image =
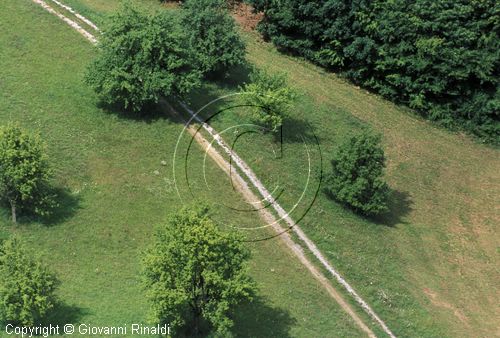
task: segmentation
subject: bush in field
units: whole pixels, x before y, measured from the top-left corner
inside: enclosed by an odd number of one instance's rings
[[[163,96],[182,96],[200,84],[201,73],[194,67],[193,54],[187,42],[188,38],[182,29],[176,15],[167,11],[163,11],[151,16],[142,13],[126,4],[120,11],[111,18],[111,23],[105,30],[99,46],[99,54],[95,61],[87,68],[86,81],[95,91],[103,102],[110,104],[119,104],[126,108],[130,108],[137,112],[142,110],[145,105],[155,103]]]
[[[366,132],[360,135],[351,137],[348,141],[341,145],[334,155],[332,162],[332,172],[326,179],[327,186],[326,190],[333,198],[361,213],[370,216],[378,215],[388,210],[387,201],[389,194],[389,189],[383,178],[383,170],[385,166],[385,159],[384,152],[380,144],[380,136]]]
[[[38,136],[30,134],[15,125],[10,125],[0,128],[0,199],[9,204],[11,208],[13,222],[15,223],[17,219],[17,214],[19,210],[28,210],[40,215],[47,215],[55,205],[54,198],[48,191],[48,182],[51,172],[49,168],[43,145]]]
[[[288,115],[291,108],[296,97],[296,93],[292,88],[288,86],[286,75],[281,73],[277,74],[270,74],[262,70],[256,70],[250,74],[251,82],[245,85],[243,89],[243,98],[246,104],[253,106],[253,115],[255,120],[273,132],[277,131],[282,124],[284,119]]]
[[[168,323],[172,327],[186,330],[189,335],[198,335],[214,329],[218,337],[227,334],[232,325],[231,314],[235,305],[251,299],[254,289],[254,284],[248,276],[246,265],[249,255],[240,238],[233,233],[222,232],[214,222],[208,218],[206,209],[184,209],[171,217],[167,224],[159,228],[155,235],[153,244],[143,257],[145,287],[152,306],[154,320],[162,325]]]
[[[40,262],[27,254],[25,249],[18,239],[14,237],[4,242],[0,247],[0,321],[4,323],[11,323],[15,325],[28,326],[33,326],[38,324],[54,306],[56,302],[56,298],[54,294],[58,281]]]
[[[239,35],[234,21],[227,9],[226,1],[222,0],[187,0],[182,7],[183,9],[182,20],[184,28],[188,35],[189,43],[191,47],[196,53],[198,67],[203,73],[207,74],[222,73],[234,66],[243,64],[245,61],[245,46]]]

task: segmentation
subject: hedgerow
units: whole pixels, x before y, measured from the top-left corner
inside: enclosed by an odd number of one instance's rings
[[[499,73],[500,65],[500,7],[495,0],[444,0],[440,1],[424,0],[318,0],[314,1],[296,0],[250,0],[256,10],[264,12],[264,18],[258,29],[281,50],[302,56],[326,68],[337,70],[355,82],[376,91],[386,97],[415,109],[428,119],[435,120],[448,127],[459,127],[474,133],[486,141],[498,143],[500,139],[499,115],[500,107]]]

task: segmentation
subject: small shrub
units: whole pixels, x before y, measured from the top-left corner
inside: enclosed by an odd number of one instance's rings
[[[253,114],[254,120],[273,131],[276,132],[282,124],[284,119],[288,115],[291,108],[296,97],[296,93],[292,88],[288,86],[286,75],[282,73],[274,74],[270,74],[262,70],[256,70],[250,74],[251,83],[245,85],[243,89],[243,98],[246,104],[253,106]]]
[[[365,215],[372,216],[378,215],[388,210],[387,201],[389,194],[389,189],[387,185],[383,180],[383,170],[385,166],[385,159],[384,152],[380,144],[380,136],[365,132],[360,135],[351,137],[348,141],[341,145],[334,155],[332,162],[332,172],[327,178],[327,191],[333,198],[342,203]]]

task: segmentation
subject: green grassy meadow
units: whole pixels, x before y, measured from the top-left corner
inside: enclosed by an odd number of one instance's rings
[[[283,130],[283,145],[274,137],[251,132],[237,139],[235,150],[253,169],[270,190],[283,189],[278,200],[287,210],[293,207],[307,182],[308,160],[301,134],[311,149],[312,175],[302,201],[291,214],[296,220],[306,214],[299,224],[321,250],[399,337],[490,337],[498,335],[499,253],[500,242],[496,228],[500,220],[498,209],[500,158],[496,149],[477,143],[466,136],[442,129],[413,115],[409,109],[392,104],[306,62],[282,55],[252,32],[243,32],[247,45],[249,62],[272,71],[286,72],[300,96],[293,113]],[[61,204],[66,208],[46,224],[28,221],[16,227],[9,225],[7,210],[2,214],[0,231],[21,233],[64,280],[59,294],[68,304],[71,320],[96,324],[145,321],[147,309],[138,281],[139,253],[147,243],[154,225],[162,221],[167,213],[177,209],[181,203],[172,186],[172,150],[183,127],[177,120],[165,116],[140,119],[130,118],[98,108],[95,97],[81,81],[85,67],[95,53],[92,47],[77,33],[30,2],[7,0],[0,5],[0,26],[5,33],[0,38],[0,81],[0,118],[4,121],[14,120],[45,137],[56,172],[56,184],[67,189]],[[249,244],[255,254],[251,264],[252,274],[259,284],[262,297],[256,304],[240,311],[235,329],[238,336],[359,336],[357,328],[277,240]],[[393,191],[390,215],[376,220],[367,220],[333,202],[321,191],[315,199],[321,160],[324,172],[329,171],[329,157],[340,141],[366,127],[382,133],[387,159],[387,179]],[[215,196],[219,204],[214,210],[214,217],[250,227],[258,221],[254,215],[230,212],[224,205],[239,205],[242,201],[232,190],[226,177],[207,158],[207,187],[198,169],[203,167],[202,153],[198,151],[189,162],[191,186],[197,197],[208,198]],[[237,92],[247,70],[241,69],[223,82],[208,85],[192,94],[188,103],[196,109],[222,95]],[[105,23],[106,15],[117,8],[119,0],[65,0],[70,5],[99,24]],[[214,118],[211,122],[218,131],[251,121],[244,109],[232,108]],[[235,97],[210,106],[204,114],[208,116],[240,102]],[[158,8],[160,3],[152,1],[135,1],[146,10]],[[238,135],[231,130],[223,136],[231,145]],[[185,186],[180,188],[183,199],[189,201],[191,195]],[[176,163],[176,171],[183,172],[182,163]],[[315,145],[314,135],[318,139],[321,153]],[[169,166],[160,166],[163,159]]]
[[[25,217],[15,226],[10,223],[8,209],[1,209],[0,228],[3,237],[16,232],[29,243],[31,248],[58,276],[62,282],[58,295],[64,303],[50,319],[55,323],[84,323],[94,325],[121,325],[127,323],[146,323],[148,308],[140,282],[140,254],[149,242],[154,227],[182,205],[172,180],[173,150],[183,126],[178,120],[163,114],[156,114],[140,119],[99,108],[94,95],[82,82],[83,71],[95,54],[95,49],[82,37],[57,18],[30,1],[7,0],[0,5],[0,87],[0,120],[4,123],[14,121],[31,131],[40,133],[47,143],[47,150],[55,170],[54,185],[60,189],[59,200],[61,207],[50,219],[36,220]],[[237,336],[256,337],[321,336],[325,331],[348,337],[362,335],[350,319],[328,296],[295,258],[290,255],[278,239],[264,243],[248,244],[254,255],[250,263],[251,274],[259,285],[259,294],[254,303],[238,309],[234,331]],[[229,220],[239,226],[251,227],[260,221],[253,215],[232,213],[224,204],[238,205],[242,200],[232,190],[223,173],[211,162],[207,162],[205,168],[212,195],[217,202],[213,208],[213,218]],[[195,187],[205,183],[198,170],[202,169],[203,153],[195,146],[191,153],[191,169],[190,184]],[[179,182],[179,190],[186,204],[192,201],[188,189]],[[179,172],[183,169],[183,161],[176,161]],[[189,140],[180,142],[185,147]]]
[[[274,137],[264,136],[260,139],[240,138],[235,151],[244,156],[260,178],[270,187],[285,181],[288,192],[281,195],[279,201],[290,209],[305,185],[307,162],[302,143],[297,141],[296,132],[310,138],[312,133],[319,139],[325,172],[329,170],[329,156],[341,141],[367,127],[382,133],[387,159],[387,179],[393,191],[390,215],[376,220],[367,220],[333,202],[324,194],[320,194],[313,207],[301,223],[302,227],[329,259],[386,321],[398,336],[418,337],[473,336],[489,337],[498,334],[498,257],[499,237],[495,230],[500,217],[495,210],[498,203],[500,162],[497,150],[474,142],[465,136],[441,129],[415,116],[407,109],[393,105],[305,62],[277,53],[274,47],[259,40],[255,33],[247,33],[248,60],[260,67],[287,73],[291,83],[302,95],[290,120],[284,127],[284,158],[274,161],[268,145],[275,143]],[[218,130],[248,118],[247,111],[230,113],[213,123]],[[222,94],[226,91],[210,86],[213,93],[205,101]],[[303,215],[298,209],[295,218]],[[303,128],[307,121],[311,128]]]
[[[249,61],[262,68],[287,73],[291,83],[302,94],[289,121],[284,127],[284,158],[275,159],[269,145],[279,146],[274,137],[265,135],[258,138],[239,138],[236,148],[269,188],[285,182],[287,192],[280,196],[279,201],[287,209],[292,208],[306,183],[308,162],[302,141],[297,141],[296,133],[310,139],[315,135],[319,140],[325,173],[329,170],[329,156],[341,141],[367,127],[381,133],[387,157],[387,179],[393,191],[390,203],[391,214],[375,220],[366,220],[330,200],[324,193],[320,193],[312,208],[301,222],[301,226],[333,264],[372,306],[398,336],[417,337],[489,337],[498,334],[498,255],[499,239],[496,229],[500,219],[497,210],[500,177],[497,170],[500,166],[498,150],[476,143],[465,136],[441,129],[415,116],[406,108],[396,106],[311,65],[291,57],[283,56],[253,33],[246,33]],[[244,121],[250,122],[247,110],[235,110],[211,122],[218,131]],[[209,86],[203,90],[207,97],[197,107],[233,89]],[[291,215],[297,219],[304,214],[300,207]],[[307,195],[312,200],[315,191],[310,189]],[[226,103],[227,107],[239,104],[235,101]],[[223,104],[210,113],[224,109]]]

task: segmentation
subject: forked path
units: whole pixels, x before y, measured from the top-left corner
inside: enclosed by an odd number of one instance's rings
[[[204,130],[210,134],[222,150],[227,153],[240,171],[245,175],[253,187],[257,189],[263,200],[268,202],[276,212],[280,220],[284,220],[311,253],[321,264],[345,289],[348,293],[381,328],[390,338],[396,338],[388,327],[373,310],[357,293],[333,267],[314,244],[272,196],[245,162],[232,150],[227,146],[220,135],[211,127],[198,118],[195,113],[183,104],[184,108],[191,116],[186,129],[196,141],[227,175],[231,175],[236,188],[248,202],[260,200],[248,185],[246,180],[236,171],[231,169],[231,165],[211,144],[190,122],[194,121],[201,124]],[[370,337],[376,337],[372,330],[368,327],[341,295],[332,285],[328,279],[311,261],[304,252],[302,247],[297,244],[279,223],[275,215],[266,208],[260,208],[259,213],[264,220],[273,227],[283,241],[320,284],[324,287],[329,294],[349,315],[362,331]],[[81,34],[94,45],[98,42],[97,37],[90,33],[77,23],[59,12],[42,0],[32,0],[49,12],[57,16]],[[99,32],[99,29],[92,22],[69,7],[56,0],[52,0],[54,4],[64,9]],[[167,102],[163,101],[162,104],[173,113],[178,114]]]

